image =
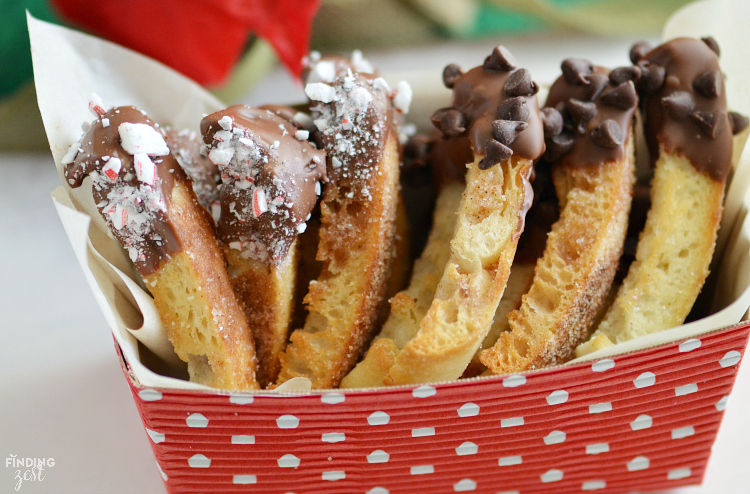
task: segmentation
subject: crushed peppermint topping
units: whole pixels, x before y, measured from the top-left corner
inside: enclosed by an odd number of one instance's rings
[[[358,73],[362,73],[371,74],[375,72],[373,65],[366,59],[363,56],[362,52],[359,50],[355,50],[352,52],[351,61],[352,65]]]
[[[373,82],[373,88],[383,90],[387,92],[390,92],[390,87],[385,79],[381,77],[377,77]]]
[[[137,123],[123,122],[118,128],[121,144],[124,150],[133,155],[142,153],[153,156],[164,156],[169,154],[169,150],[161,133],[149,124]]]
[[[293,122],[299,127],[303,129],[310,129],[315,125],[311,117],[305,113],[301,112],[297,112],[293,118]]]
[[[120,159],[116,157],[112,158],[108,157],[102,157],[106,164],[102,169],[102,171],[107,178],[111,181],[114,182],[117,178],[122,167],[122,163]],[[107,158],[106,161],[104,158]]]
[[[233,124],[233,119],[229,116],[223,116],[218,122],[218,123],[222,128],[223,130],[228,131],[232,130]]]
[[[329,83],[334,81],[336,77],[336,66],[334,61],[330,60],[325,60],[315,63],[312,67],[308,79],[309,84],[318,82]]]
[[[134,156],[134,162],[137,178],[142,182],[149,185],[153,185],[154,183],[156,171],[156,166],[146,153],[136,153]]]
[[[412,87],[405,81],[400,81],[393,92],[392,99],[393,104],[396,109],[403,114],[408,114],[413,95]]]
[[[260,216],[264,213],[268,211],[267,201],[265,191],[261,188],[255,188],[253,191],[253,213],[256,218]]]
[[[295,133],[295,138],[299,140],[307,140],[309,137],[309,131],[305,130],[297,130]]]
[[[107,113],[104,107],[103,101],[101,99],[96,93],[91,93],[88,98],[88,107],[92,114],[96,117],[100,117]]]
[[[65,165],[73,163],[79,151],[80,142],[74,142],[69,148],[66,153],[61,160],[61,164]]]
[[[311,83],[306,85],[305,90],[306,95],[313,101],[319,101],[323,103],[329,103],[335,100],[336,94],[335,88],[324,83]]]
[[[109,119],[107,118],[102,118],[101,121],[103,127],[105,128],[109,127],[110,123]]]

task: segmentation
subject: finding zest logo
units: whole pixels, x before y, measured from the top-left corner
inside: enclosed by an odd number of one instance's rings
[[[11,454],[5,461],[6,468],[15,468],[15,491],[19,491],[24,481],[37,481],[41,482],[46,477],[45,468],[51,468],[55,466],[55,460],[52,458],[18,458],[17,455]]]

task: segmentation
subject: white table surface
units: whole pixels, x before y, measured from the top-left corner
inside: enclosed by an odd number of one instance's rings
[[[15,492],[14,469],[4,465],[9,456],[54,458],[56,466],[46,469],[43,481],[23,483],[18,493],[165,493],[149,443],[115,354],[113,339],[85,281],[48,195],[59,183],[50,154],[0,154],[0,359],[0,493]],[[743,364],[714,448],[703,486],[675,489],[668,494],[750,493],[750,430],[746,417],[750,408],[750,364]],[[559,62],[568,56],[587,57],[600,64],[614,66],[627,63],[627,52],[632,40],[606,40],[565,36],[501,40],[539,81],[552,80],[559,72]],[[469,45],[447,44],[415,49],[367,54],[387,75],[416,70],[434,71],[437,78],[444,65],[455,61],[467,68],[481,62],[495,42],[487,41]],[[302,92],[279,70],[244,99],[247,103],[258,104],[302,100]]]

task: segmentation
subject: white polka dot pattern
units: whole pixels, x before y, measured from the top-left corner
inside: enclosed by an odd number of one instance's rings
[[[366,456],[368,463],[385,463],[389,461],[390,455],[386,452],[382,450],[376,450]]]
[[[732,350],[726,353],[719,363],[723,369],[727,367],[736,365],[740,362],[741,358],[740,352]]]
[[[322,403],[331,404],[337,404],[345,402],[345,395],[341,393],[332,392],[330,393],[326,393],[322,395],[320,399]]]
[[[606,481],[600,480],[595,481],[587,481],[582,484],[582,491],[590,491],[602,489],[606,488]]]
[[[673,470],[668,472],[668,480],[677,480],[686,478],[691,476],[692,472],[690,468],[681,468]]]
[[[139,397],[144,401],[150,402],[155,401],[161,400],[163,395],[160,391],[151,389],[144,389],[138,392]]]
[[[411,475],[419,475],[430,474],[434,473],[434,469],[433,465],[422,465],[418,466],[415,466],[411,467],[410,471]]]
[[[637,456],[627,463],[627,467],[628,471],[638,471],[648,469],[650,465],[650,459],[644,456]]]
[[[477,484],[476,482],[470,479],[463,479],[453,485],[454,492],[465,492],[472,491],[476,490]]]
[[[334,481],[345,479],[346,477],[345,471],[324,471],[321,476],[323,480]]]
[[[689,394],[696,393],[698,390],[698,385],[694,383],[693,383],[677,387],[674,391],[676,396],[683,396]]]
[[[697,349],[701,347],[701,340],[697,339],[689,339],[679,344],[679,352],[690,352]]]
[[[433,427],[427,427],[423,428],[420,428],[412,429],[411,433],[412,437],[419,437],[434,436],[435,434],[435,428]]]
[[[194,428],[204,428],[208,426],[209,420],[203,415],[199,413],[193,413],[187,417],[186,422],[187,426]]]
[[[169,480],[169,479],[166,473],[162,470],[161,466],[160,466],[157,461],[157,467],[159,471],[161,476],[165,482]]]
[[[510,456],[506,457],[503,457],[498,459],[498,466],[509,466],[522,464],[522,457],[520,456]]]
[[[715,437],[750,329],[750,324],[742,333],[737,327],[628,354],[534,372],[449,383],[388,388],[381,391],[338,390],[279,396],[265,392],[219,393],[144,389],[131,386],[159,467],[170,494],[196,492],[241,490],[247,494],[321,492],[388,494],[392,492],[486,492],[496,494],[549,491],[559,493],[669,490],[678,486],[696,483],[704,475],[708,448]]]
[[[728,396],[724,396],[716,403],[715,408],[720,412],[725,410],[729,400],[729,396],[727,395]]]
[[[279,429],[296,429],[299,425],[299,420],[296,416],[289,414],[285,414],[276,419],[276,423]]]
[[[548,445],[558,444],[564,442],[566,439],[566,435],[564,432],[557,430],[551,432],[543,438],[545,444]]]
[[[672,439],[680,439],[691,436],[695,434],[695,430],[693,426],[686,426],[688,427],[683,427],[675,429],[671,431],[671,435]]]
[[[301,462],[299,458],[292,454],[286,454],[277,460],[278,466],[282,468],[297,468]]]
[[[321,436],[321,441],[328,443],[335,443],[345,441],[345,433],[333,432],[335,433],[323,433]]]
[[[233,475],[233,484],[242,484],[240,485],[257,484],[257,479],[256,475]]]
[[[165,441],[165,434],[154,431],[150,429],[146,428],[146,431],[149,436],[155,445]]]
[[[654,373],[650,372],[646,372],[639,375],[633,382],[634,386],[639,389],[652,386],[656,383],[656,377]]]
[[[592,372],[605,372],[614,368],[615,364],[614,360],[606,358],[608,359],[603,359],[592,364]]]
[[[460,417],[472,417],[478,415],[480,410],[480,407],[474,403],[466,403],[460,407],[457,412]]]
[[[251,435],[233,435],[231,439],[231,443],[234,444],[255,444],[255,437]]]
[[[513,418],[501,419],[501,428],[515,427],[522,426],[524,423],[524,418],[522,417],[511,417]]]
[[[239,405],[243,405],[252,404],[254,401],[254,397],[250,395],[242,394],[237,394],[235,395],[230,395],[229,399],[230,403]]]
[[[590,444],[586,446],[586,454],[595,455],[607,452],[609,451],[609,443],[597,443],[595,444]]]
[[[469,441],[464,442],[455,449],[457,456],[464,456],[477,454],[478,450],[478,446],[474,443]]]
[[[635,431],[645,429],[652,427],[653,423],[652,419],[649,415],[643,414],[645,415],[639,415],[634,421],[630,422],[630,427]]]
[[[546,398],[548,405],[555,405],[562,404],[567,402],[569,397],[569,393],[564,390],[556,390],[551,393]]]
[[[376,411],[371,414],[367,419],[369,424],[373,426],[384,425],[388,424],[390,420],[390,416],[386,413],[381,411]]]
[[[413,397],[418,398],[425,398],[433,396],[436,394],[436,389],[432,386],[427,385],[423,385],[413,389],[412,393]]]
[[[558,469],[551,469],[546,472],[540,476],[541,482],[544,483],[556,482],[562,480],[564,476],[564,472]]]
[[[507,377],[503,379],[503,386],[509,388],[514,388],[526,384],[526,376],[520,375],[513,375]]]
[[[594,404],[589,406],[589,414],[595,414],[607,412],[612,410],[612,406],[611,402],[606,402],[602,403]]]
[[[188,459],[188,463],[191,468],[209,468],[211,464],[211,460],[203,454],[195,454]]]

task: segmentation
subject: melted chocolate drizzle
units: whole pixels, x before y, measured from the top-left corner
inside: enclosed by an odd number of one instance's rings
[[[585,59],[567,59],[561,65],[563,74],[555,82],[550,89],[544,111],[547,146],[545,161],[559,161],[564,165],[574,167],[597,165],[624,159],[626,141],[638,100],[633,81],[637,74],[633,71],[617,69],[611,72],[606,68],[595,66]]]
[[[456,146],[461,150],[454,155],[463,156],[468,142],[475,155],[483,156],[478,168],[486,169],[508,159],[514,154],[532,160],[538,159],[544,151],[542,123],[536,97],[538,87],[526,69],[516,67],[517,63],[508,50],[499,46],[488,56],[483,65],[462,73],[455,64],[446,67],[443,78],[446,86],[453,89],[454,95],[453,106],[435,111],[431,119],[448,141],[447,146]]]
[[[136,171],[134,156],[122,147],[119,128],[122,123],[146,124],[168,140],[158,125],[133,106],[114,108],[94,120],[82,138],[77,155],[73,161],[65,165],[65,177],[72,188],[79,187],[87,175],[93,178],[93,196],[99,210],[113,234],[127,251],[137,270],[144,277],[154,273],[161,263],[182,250],[182,246],[169,218],[171,192],[175,184],[179,182],[189,186],[189,179],[172,154],[150,157],[155,166],[153,184],[149,185],[140,180]],[[120,167],[110,168],[115,161],[120,159]]]
[[[641,96],[646,138],[653,164],[658,158],[660,145],[668,153],[678,153],[687,157],[695,168],[716,180],[725,181],[731,167],[733,122],[737,120],[728,113],[725,93],[723,89],[723,80],[718,61],[719,48],[713,37],[702,40],[687,38],[677,38],[655,48],[637,61],[646,78],[646,72],[653,74],[647,84],[639,84],[638,89]]]
[[[278,263],[284,258],[297,235],[305,230],[307,220],[316,203],[320,189],[319,180],[327,180],[324,151],[315,149],[307,139],[306,131],[299,135],[294,123],[278,115],[294,118],[296,112],[291,109],[282,111],[276,106],[273,110],[252,108],[242,105],[236,105],[207,116],[201,122],[201,131],[208,156],[222,171],[221,214],[218,224],[218,233],[224,244],[241,251],[241,255],[266,262]]]

